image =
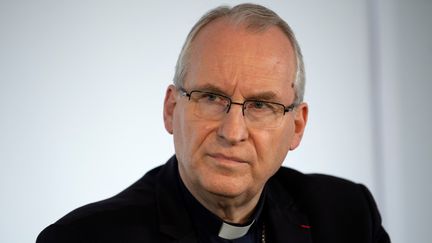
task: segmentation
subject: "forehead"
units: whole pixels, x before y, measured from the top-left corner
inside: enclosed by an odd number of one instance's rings
[[[296,60],[292,46],[287,36],[277,26],[271,27],[262,32],[255,32],[246,30],[244,26],[232,25],[227,20],[222,18],[214,21],[202,29],[193,41],[185,83],[188,85],[199,86],[210,82],[217,86],[220,86],[228,92],[237,87],[241,87],[248,90],[275,90],[282,93],[281,89],[290,87],[295,78],[296,64]]]

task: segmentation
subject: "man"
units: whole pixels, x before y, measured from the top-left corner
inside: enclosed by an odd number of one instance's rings
[[[164,103],[164,119],[166,130],[173,135],[176,154],[166,164],[151,171],[129,188],[112,198],[77,209],[44,230],[39,236],[37,242],[233,242],[294,242],[298,243],[315,242],[390,242],[388,235],[382,227],[379,213],[371,195],[365,187],[342,179],[321,175],[306,175],[281,166],[288,152],[299,145],[307,122],[308,106],[303,102],[304,84],[304,70],[300,48],[289,26],[273,12],[261,6],[244,4],[231,8],[222,7],[210,11],[193,27],[179,56],[173,85],[168,86]]]

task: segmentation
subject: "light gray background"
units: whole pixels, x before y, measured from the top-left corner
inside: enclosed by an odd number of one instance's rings
[[[42,229],[76,207],[112,196],[135,181],[150,169],[166,161],[173,153],[172,138],[163,129],[162,106],[165,89],[172,79],[176,59],[188,31],[204,12],[221,4],[235,4],[241,1],[179,1],[10,1],[0,0],[0,243],[33,242]],[[302,146],[287,157],[285,164],[305,172],[320,172],[344,177],[368,185],[379,203],[386,227],[395,243],[412,242],[428,242],[432,206],[431,171],[432,146],[431,81],[432,4],[430,0],[374,0],[276,1],[257,1],[275,10],[294,28],[304,53],[307,75],[306,99],[310,106],[310,119]]]

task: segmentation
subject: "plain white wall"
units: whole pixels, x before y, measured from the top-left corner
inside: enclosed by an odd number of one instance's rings
[[[43,228],[78,206],[112,196],[135,181],[150,169],[165,162],[173,153],[172,137],[164,131],[162,119],[162,103],[166,86],[171,83],[176,59],[188,31],[203,13],[221,4],[233,5],[241,1],[147,1],[3,1],[0,7],[0,242],[32,242]],[[392,234],[395,242],[404,242],[409,232],[403,218],[426,220],[426,216],[419,214],[430,205],[430,195],[420,202],[415,199],[423,192],[424,182],[430,182],[424,174],[430,171],[430,129],[424,132],[431,119],[428,109],[430,84],[423,81],[427,75],[426,60],[431,36],[426,24],[430,20],[424,7],[430,7],[430,2],[418,0],[423,5],[413,6],[390,0],[374,2],[337,0],[316,2],[296,0],[287,2],[277,1],[258,1],[279,13],[294,29],[304,53],[307,77],[306,98],[310,106],[310,119],[303,143],[299,149],[288,155],[285,165],[307,172],[318,172],[338,175],[367,185],[374,193],[384,214],[384,223]],[[411,104],[399,96],[398,89],[405,88],[407,78],[421,86],[412,86],[410,101],[422,98],[413,111],[423,111],[413,134],[409,129],[412,124]],[[412,32],[419,38],[398,38],[402,33],[395,27],[401,24],[418,27]],[[416,53],[398,51],[406,42],[418,45]],[[426,242],[426,229],[420,227],[417,232],[418,242]],[[394,156],[393,150],[398,143],[408,141],[410,146],[397,146],[400,156]],[[416,214],[408,214],[407,206],[417,206]],[[412,69],[408,73],[402,68],[408,64],[421,70]],[[393,200],[411,196],[411,201]],[[411,54],[422,58],[404,59]],[[389,112],[388,107],[397,107],[395,112]],[[422,146],[417,146],[418,137],[422,139]],[[400,171],[410,171],[407,177]],[[408,21],[398,22],[399,16]],[[378,18],[370,18],[373,11]],[[425,228],[428,221],[421,221]],[[409,156],[415,152],[417,157]]]
[[[386,220],[388,228],[395,242],[430,242],[430,230],[432,214],[432,179],[430,175],[432,171],[432,107],[432,80],[431,76],[432,60],[432,14],[432,1],[418,0],[411,1],[395,0],[382,0],[377,3],[379,15],[379,20],[377,36],[377,54],[379,70],[377,74],[379,83],[381,124],[380,135],[382,139],[382,154],[383,168],[381,176],[382,186],[382,212]]]

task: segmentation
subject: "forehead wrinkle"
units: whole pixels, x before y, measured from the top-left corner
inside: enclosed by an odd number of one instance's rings
[[[289,70],[284,70],[284,65],[290,65],[279,57],[270,56],[272,57],[264,57],[257,55],[252,55],[227,53],[222,55],[219,60],[216,56],[213,63],[217,66],[219,73],[222,73],[226,75],[232,75],[233,78],[235,78],[239,75],[247,76],[251,75],[255,76],[259,74],[262,76],[274,76],[275,73],[279,76],[274,78],[283,78],[285,77],[289,79],[290,74]]]
[[[211,63],[210,68],[204,69],[200,69],[198,65],[195,70],[199,71],[199,76],[208,77],[212,77],[217,80],[232,81],[230,82],[236,83],[239,81],[246,81],[255,83],[257,81],[263,82],[271,80],[286,80],[289,85],[291,73],[287,73],[282,66],[287,64],[285,64],[276,58],[262,58],[264,62],[270,63],[267,65],[258,65],[251,61],[258,59],[255,57],[242,58],[242,60],[236,60],[237,55],[233,55],[224,55],[224,58],[214,60],[214,62],[207,60],[207,63]],[[206,60],[200,63],[206,62]]]
[[[198,85],[190,87],[190,88],[219,93],[231,97],[234,93],[237,87],[249,87],[245,90],[240,90],[241,98],[246,99],[255,99],[277,101],[283,101],[281,90],[275,90],[271,81],[278,80],[287,84],[286,87],[289,88],[289,77],[280,70],[284,70],[278,67],[284,63],[272,58],[268,58],[272,64],[269,68],[265,68],[269,65],[254,65],[253,63],[241,61],[242,65],[236,65],[236,61],[235,58],[229,58],[229,56],[234,56],[226,54],[226,58],[219,59],[215,59],[215,62],[204,60],[195,68],[198,80],[193,80]],[[208,68],[202,69],[198,67],[206,61],[213,64]],[[276,78],[275,73],[280,73]],[[269,88],[267,84],[271,85]]]

